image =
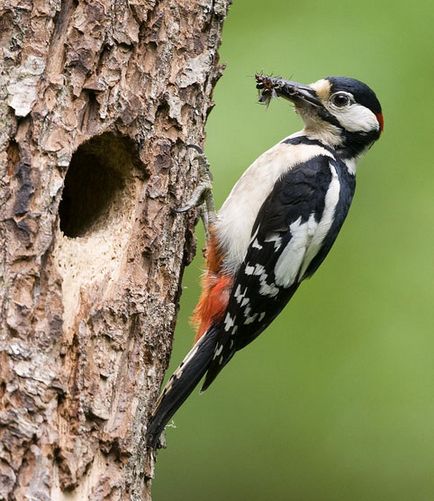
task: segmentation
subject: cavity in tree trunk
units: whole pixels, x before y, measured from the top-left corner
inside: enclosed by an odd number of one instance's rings
[[[175,215],[172,210],[187,199],[198,180],[194,152],[185,145],[203,145],[205,120],[212,106],[211,93],[220,73],[217,51],[229,0],[101,0],[94,2],[79,0],[4,0],[0,12],[1,61],[0,94],[0,499],[50,500],[150,499],[150,479],[153,475],[153,455],[145,449],[144,437],[148,416],[167,366],[178,303],[182,271],[194,252],[193,229],[196,215]]]

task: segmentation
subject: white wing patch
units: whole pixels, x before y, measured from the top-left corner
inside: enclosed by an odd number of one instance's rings
[[[263,265],[257,264],[253,267],[248,264],[247,263],[244,271],[246,275],[250,275],[257,276],[259,279],[260,288],[259,291],[260,294],[266,296],[275,297],[279,293],[279,289],[273,284],[267,284],[268,275],[266,270]]]
[[[236,289],[235,292],[234,296],[237,302],[240,303],[244,303],[245,297],[245,295],[247,291],[247,289],[244,289],[244,291],[241,290],[241,285],[239,284]]]
[[[247,316],[245,322],[244,320],[244,325],[248,325],[253,323],[255,322],[258,315],[259,314],[255,313],[251,316]]]
[[[228,312],[227,314],[224,321],[224,326],[225,331],[229,331],[235,324],[235,318],[234,320]]]
[[[247,265],[246,264],[245,270],[245,274],[248,275],[253,275],[255,268],[253,266]]]
[[[260,250],[263,248],[259,243],[257,239],[255,239],[251,245],[252,245],[252,247],[257,249]]]
[[[337,172],[333,165],[329,164],[332,175],[332,179],[325,197],[325,203],[322,217],[318,224],[308,247],[306,253],[300,273],[299,278],[302,279],[308,267],[321,248],[322,244],[332,225],[334,220],[335,210],[339,200],[340,190],[340,184]]]
[[[309,219],[306,223],[301,223],[301,216],[294,222],[290,225],[289,229],[292,235],[291,239],[282,252],[277,261],[274,271],[277,285],[286,288],[290,287],[296,280],[298,276],[306,254],[306,250],[312,237],[317,225],[312,213]]]
[[[221,345],[217,345],[216,349],[213,356],[213,360],[220,356],[222,354],[224,346],[223,344],[219,344]]]
[[[279,250],[279,249],[281,245],[281,236],[277,233],[271,233],[264,241],[267,243],[274,242],[274,249],[275,251]]]
[[[290,225],[291,239],[282,252],[278,259],[274,269],[276,285],[286,288],[290,287],[296,280],[301,280],[309,265],[317,254],[321,247],[324,240],[332,225],[336,206],[339,200],[340,189],[340,185],[336,169],[330,164],[330,168],[332,175],[332,179],[325,197],[325,202],[323,214],[319,223],[315,219],[314,214],[311,214],[308,220],[302,224],[301,217]]]

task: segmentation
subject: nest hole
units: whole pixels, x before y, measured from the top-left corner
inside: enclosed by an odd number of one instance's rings
[[[111,215],[125,194],[132,177],[132,168],[136,161],[136,150],[132,141],[128,138],[117,136],[111,133],[106,133],[90,140],[80,146],[72,156],[65,179],[61,201],[59,207],[59,223],[61,231],[68,237],[74,238],[86,235],[95,230],[104,228],[110,223]]]

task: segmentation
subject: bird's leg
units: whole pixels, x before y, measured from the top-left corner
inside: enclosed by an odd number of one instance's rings
[[[215,206],[212,191],[212,175],[210,171],[210,167],[207,159],[202,149],[195,145],[188,145],[189,148],[193,148],[197,153],[194,159],[198,161],[199,164],[198,169],[200,182],[193,192],[193,194],[185,205],[176,209],[175,212],[180,213],[186,212],[195,207],[200,207],[200,214],[205,228],[206,238],[208,241],[209,237],[209,226],[213,224],[216,219]]]

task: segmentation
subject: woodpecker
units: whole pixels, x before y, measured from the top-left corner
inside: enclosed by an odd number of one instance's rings
[[[208,238],[206,256],[207,266],[202,285],[202,293],[194,314],[197,331],[195,344],[168,381],[157,402],[148,429],[148,443],[155,448],[166,424],[204,376],[202,391],[206,390],[237,351],[243,348],[259,336],[284,308],[304,279],[311,277],[328,254],[345,220],[354,194],[356,166],[358,160],[380,136],[384,125],[381,106],[374,92],[365,83],[349,77],[327,77],[309,85],[257,74],[256,79],[260,102],[267,104],[274,97],[281,97],[291,102],[304,123],[304,129],[284,139],[260,156],[245,172],[233,188],[217,215],[213,214],[213,206],[208,184],[203,184],[201,194],[193,196],[193,202],[180,210],[186,210],[205,199],[209,212],[207,234]]]

